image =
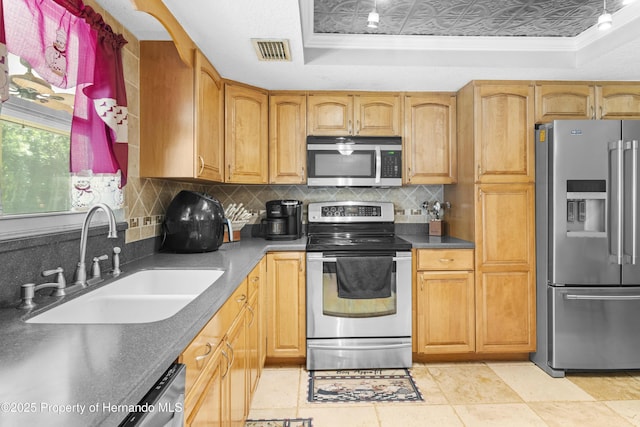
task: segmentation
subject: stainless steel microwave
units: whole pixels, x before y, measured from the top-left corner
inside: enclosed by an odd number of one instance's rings
[[[349,137],[307,136],[307,186],[373,187],[402,186],[402,142],[401,137],[363,137],[355,136]]]

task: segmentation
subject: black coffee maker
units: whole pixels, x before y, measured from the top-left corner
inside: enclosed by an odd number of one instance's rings
[[[264,237],[268,240],[294,240],[302,237],[302,202],[297,200],[274,200],[266,202],[266,217],[262,222],[264,229]]]

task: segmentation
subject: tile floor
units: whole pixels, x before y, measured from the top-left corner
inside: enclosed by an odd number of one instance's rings
[[[572,374],[564,378],[552,378],[530,362],[494,362],[496,363],[415,364],[411,370],[414,379],[423,395],[424,403],[307,403],[308,372],[302,367],[265,367],[249,413],[249,419],[290,418],[313,418],[313,427],[413,427],[436,426],[440,427],[459,426],[554,426],[599,427],[640,426],[640,373],[594,374]]]

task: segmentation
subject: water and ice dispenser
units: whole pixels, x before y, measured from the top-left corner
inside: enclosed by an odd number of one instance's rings
[[[567,235],[570,237],[606,237],[606,203],[607,197],[605,180],[567,180],[567,213],[566,217],[567,229]]]

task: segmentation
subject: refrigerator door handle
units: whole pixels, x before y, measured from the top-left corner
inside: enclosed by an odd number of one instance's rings
[[[635,265],[637,257],[637,253],[638,211],[637,207],[638,203],[638,140],[625,141],[624,151],[631,151],[631,215],[631,229],[626,235],[631,235],[631,254],[625,253],[625,263]]]
[[[623,140],[609,142],[609,181],[611,184],[611,194],[609,194],[609,210],[611,214],[609,216],[610,262],[614,264],[623,264],[623,229],[624,219],[623,215],[624,203],[624,159]]]

